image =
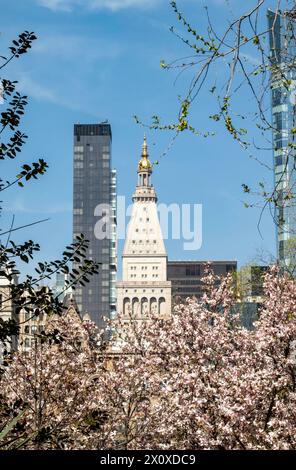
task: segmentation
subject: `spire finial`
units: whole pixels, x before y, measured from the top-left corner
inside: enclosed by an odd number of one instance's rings
[[[144,139],[142,147],[142,158],[147,158],[148,156],[148,148],[147,143],[146,134],[144,134]]]
[[[141,171],[149,171],[150,174],[152,171],[152,166],[148,158],[148,149],[146,136],[144,133],[144,140],[142,146],[141,160],[139,161],[138,166],[138,172]]]

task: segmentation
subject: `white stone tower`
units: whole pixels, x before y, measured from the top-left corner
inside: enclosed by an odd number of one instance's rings
[[[156,203],[157,199],[154,187],[151,183],[152,166],[148,158],[147,144],[145,136],[142,148],[142,154],[138,166],[138,182],[133,198],[133,207],[122,257],[122,264],[123,280],[117,283],[117,312],[127,314],[131,313],[135,316],[144,318],[149,311],[162,317],[166,317],[171,314],[171,282],[167,280],[167,256],[159,222]]]

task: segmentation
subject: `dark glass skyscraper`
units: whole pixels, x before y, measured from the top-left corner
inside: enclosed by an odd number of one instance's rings
[[[288,12],[275,13],[269,9],[268,18],[271,70],[271,78],[270,82],[272,103],[273,153],[274,157],[274,170],[275,196],[277,204],[275,217],[277,225],[277,245],[278,257],[283,267],[291,267],[295,265],[296,231],[296,170],[295,166],[296,128],[295,110],[296,98],[296,30],[295,13]]]
[[[91,276],[90,281],[86,286],[77,288],[75,292],[75,296],[78,308],[82,315],[88,313],[93,321],[99,326],[103,325],[102,316],[110,317],[116,308],[115,292],[117,263],[116,258],[116,171],[111,169],[111,149],[112,137],[110,124],[103,123],[99,124],[74,124],[74,177],[73,200],[73,237],[81,233],[90,241],[87,258],[100,263],[99,274]],[[108,219],[109,236],[104,236],[98,225],[105,215]]]

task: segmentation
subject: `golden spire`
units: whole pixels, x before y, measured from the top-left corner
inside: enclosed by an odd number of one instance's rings
[[[146,135],[144,135],[144,141],[142,145],[142,150],[141,159],[139,162],[138,167],[138,171],[147,171],[151,172],[152,171],[152,167],[151,163],[148,158],[148,149]]]
[[[144,141],[142,145],[142,158],[148,158],[148,148],[147,143],[146,134],[144,134]]]

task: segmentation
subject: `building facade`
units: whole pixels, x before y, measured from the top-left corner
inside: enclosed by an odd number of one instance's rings
[[[272,109],[273,149],[276,208],[275,216],[277,228],[277,254],[282,266],[288,268],[295,265],[296,239],[296,186],[295,161],[296,133],[295,98],[296,73],[295,64],[296,43],[295,34],[295,15],[286,12],[276,13],[268,9],[268,24],[270,31],[269,37],[271,68],[270,81]]]
[[[240,271],[239,282],[239,289],[240,299],[245,302],[255,302],[259,304],[261,303],[264,296],[264,277],[267,273],[270,267],[266,266],[254,265],[244,266]]]
[[[204,268],[207,263],[206,261],[168,261],[168,269],[167,267],[168,278],[171,282],[172,288],[172,297],[174,301],[183,300],[183,301],[188,297],[193,297],[200,298],[202,294],[202,278],[204,274]],[[221,277],[225,276],[229,273],[237,271],[237,261],[210,261],[211,268],[212,268],[215,275]]]
[[[157,198],[155,190],[151,182],[152,166],[148,157],[147,143],[145,137],[142,149],[142,154],[138,166],[138,182],[133,197],[133,206],[122,256],[122,281],[117,283],[117,312],[135,317],[143,318],[149,312],[165,317],[171,314],[171,284],[167,277],[167,256],[157,212]]]
[[[5,277],[0,276],[0,319],[6,322],[10,320],[15,320],[15,310],[12,298],[11,291],[11,282]],[[11,349],[15,349],[16,345],[16,339],[17,338],[13,337],[11,342],[4,342],[0,341],[0,364],[2,363],[5,352],[9,352]],[[17,282],[16,277],[13,282]]]
[[[99,124],[74,124],[74,175],[73,198],[73,238],[82,233],[89,242],[87,258],[100,263],[99,274],[91,276],[90,282],[83,287],[78,287],[75,291],[75,297],[79,311],[83,315],[88,313],[91,319],[99,326],[103,326],[103,317],[110,317],[116,308],[115,296],[117,263],[116,254],[116,171],[111,169],[111,149],[112,137],[110,124],[103,123]],[[104,218],[106,219],[106,223],[102,224]]]
[[[41,312],[37,318],[34,314],[26,312],[22,308],[17,317],[19,325],[19,332],[17,340],[17,351],[26,353],[30,351],[34,346],[36,342],[40,340],[40,334],[44,331],[48,317],[45,313]]]
[[[67,288],[67,282],[69,279],[69,275],[64,273],[57,273],[56,276],[56,282],[52,288],[54,295],[58,297],[60,301],[62,301],[66,295],[72,292],[72,288]]]

